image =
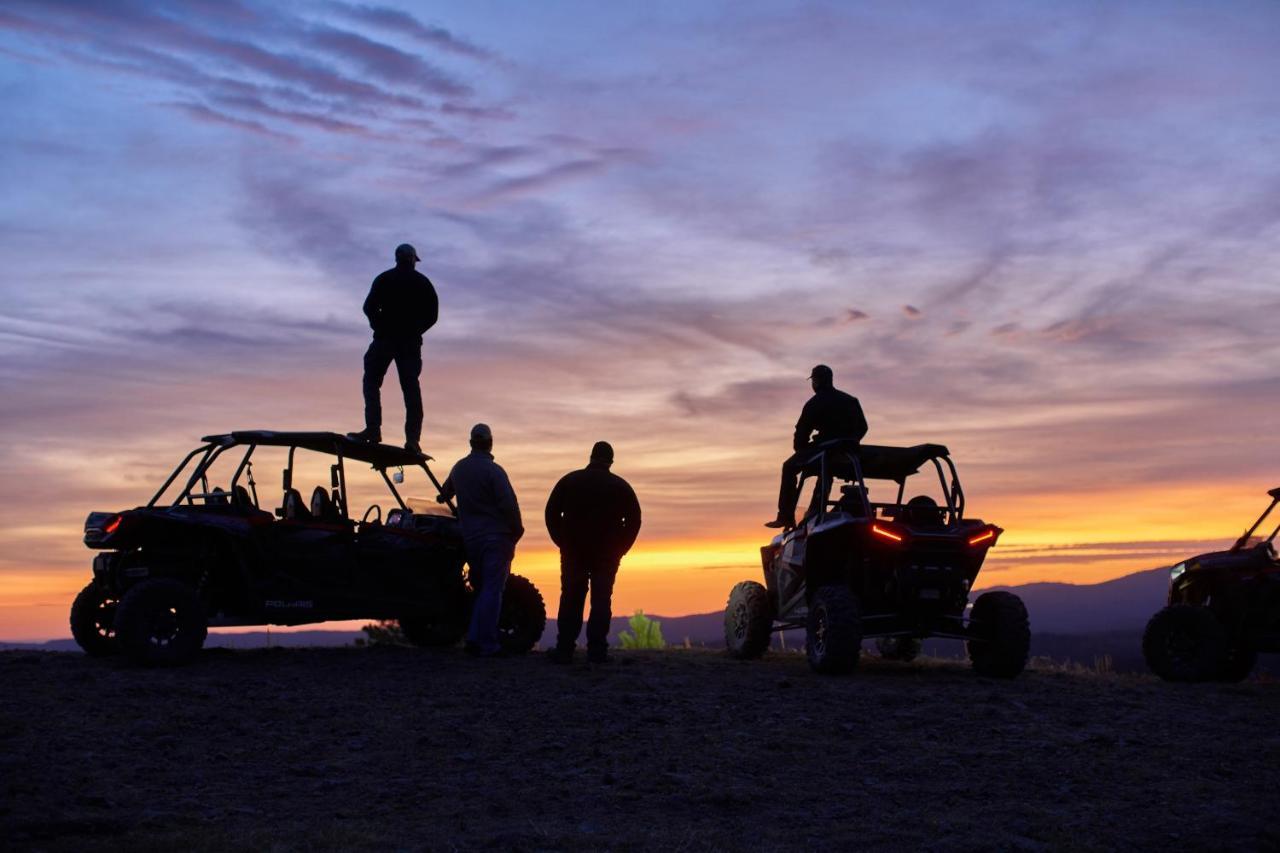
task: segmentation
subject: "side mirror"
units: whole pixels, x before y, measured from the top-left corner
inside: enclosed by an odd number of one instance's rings
[[[340,485],[339,470],[339,466],[336,464],[332,465],[330,470],[331,476],[331,488],[338,489]]]
[[[287,492],[292,486],[292,468],[288,468],[283,470],[282,478],[283,490]]]

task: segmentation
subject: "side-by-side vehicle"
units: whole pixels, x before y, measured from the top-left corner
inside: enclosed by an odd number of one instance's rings
[[[92,656],[123,652],[144,665],[173,664],[188,660],[203,646],[209,626],[300,625],[333,620],[398,620],[405,638],[418,645],[452,645],[460,640],[468,623],[473,595],[465,567],[465,556],[453,507],[406,499],[398,488],[406,470],[420,470],[434,498],[441,486],[429,467],[430,457],[393,446],[358,442],[334,433],[251,430],[208,436],[183,460],[146,505],[118,512],[91,512],[85,523],[84,544],[100,553],[93,559],[93,579],[73,602],[70,627],[79,645]],[[505,650],[525,652],[536,644],[545,626],[545,605],[539,592],[527,579],[512,574],[505,589],[500,629]],[[354,516],[348,478],[356,465],[367,465],[377,476],[361,473],[384,493],[388,512],[376,503]],[[270,448],[284,460],[281,491],[267,498],[254,476],[254,465]],[[306,502],[298,488],[298,450],[319,461],[326,482],[315,484]],[[214,472],[227,472],[225,485],[213,482]]]
[[[1198,555],[1171,566],[1167,606],[1154,615],[1144,631],[1143,654],[1150,669],[1166,681],[1241,681],[1254,669],[1258,652],[1280,652],[1280,565],[1274,545],[1280,523],[1263,539],[1254,538],[1280,501],[1280,487],[1269,490],[1270,503],[1254,524],[1227,550]]]
[[[731,656],[756,659],[768,649],[773,631],[805,629],[807,659],[815,672],[842,673],[855,669],[864,638],[876,638],[882,657],[912,660],[926,637],[965,639],[973,669],[984,676],[1014,677],[1025,668],[1030,642],[1029,616],[1019,597],[1006,591],[983,592],[969,607],[970,592],[988,551],[998,541],[1003,529],[965,514],[965,499],[954,463],[944,446],[885,447],[840,440],[815,445],[802,473],[802,491],[812,486],[812,497],[802,521],[762,548],[764,583],[745,581],[732,588],[725,614],[725,640]],[[892,499],[873,500],[872,483],[892,483]],[[908,482],[915,490],[928,477],[939,500],[923,492],[908,498]]]

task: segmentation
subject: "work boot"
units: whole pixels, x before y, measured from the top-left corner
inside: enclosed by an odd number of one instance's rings
[[[562,665],[571,664],[574,656],[574,648],[562,648],[558,646],[547,652],[547,657],[550,663]]]
[[[411,440],[406,442],[404,446],[407,451],[418,455],[422,455],[422,450],[418,441]]]
[[[794,518],[788,518],[780,514],[773,521],[767,522],[764,526],[774,529],[790,529],[795,527],[795,523]]]
[[[376,444],[381,442],[381,435],[380,430],[366,427],[365,429],[358,432],[350,432],[346,435],[351,440]]]

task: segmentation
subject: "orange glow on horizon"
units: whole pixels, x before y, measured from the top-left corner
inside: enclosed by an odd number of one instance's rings
[[[1170,487],[1116,487],[1087,494],[998,495],[981,501],[983,517],[999,522],[1007,531],[987,556],[977,587],[1045,581],[1093,583],[1173,563],[1196,551],[1224,548],[1259,515],[1266,503],[1257,484],[1219,483]],[[746,524],[710,532],[706,538],[661,538],[642,535],[634,550],[624,558],[615,589],[614,614],[626,614],[638,609],[664,617],[716,611],[723,607],[730,588],[738,581],[761,578],[760,549],[773,535],[767,530]],[[0,640],[13,641],[66,637],[68,608],[77,591],[90,580],[89,565],[92,553],[78,545],[78,531],[61,527],[38,532],[58,543],[57,558],[40,565],[4,566],[4,583],[0,585]],[[542,591],[550,618],[554,618],[559,592],[559,554],[540,532],[535,529],[517,551],[513,570],[530,578]]]

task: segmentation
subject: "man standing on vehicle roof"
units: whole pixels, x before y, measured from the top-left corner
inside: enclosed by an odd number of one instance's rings
[[[363,391],[366,425],[364,430],[347,434],[351,439],[381,443],[382,414],[380,392],[383,380],[391,363],[395,363],[405,403],[405,449],[421,454],[420,442],[423,411],[420,385],[422,335],[436,323],[438,318],[438,296],[431,281],[414,268],[420,260],[413,245],[405,243],[395,249],[396,267],[378,274],[362,307],[373,331],[373,339],[364,357]]]
[[[795,506],[799,492],[799,478],[815,444],[834,439],[849,439],[860,441],[867,432],[868,426],[859,402],[855,397],[834,388],[832,368],[819,364],[812,369],[810,377],[814,394],[807,402],[796,425],[793,442],[794,454],[783,463],[777,517],[773,521],[766,523],[765,527],[790,529],[795,526]]]
[[[456,497],[459,520],[469,566],[471,583],[476,593],[466,644],[469,653],[489,657],[501,653],[498,631],[503,592],[509,573],[516,543],[523,535],[524,529],[516,496],[505,470],[495,462],[492,454],[493,436],[489,426],[479,422],[470,431],[471,454],[456,462],[444,484],[438,500],[442,502]]]
[[[588,660],[593,663],[608,662],[608,634],[611,618],[611,596],[621,558],[630,550],[640,529],[641,511],[635,492],[625,480],[610,471],[615,453],[609,443],[600,441],[593,446],[588,467],[570,472],[560,479],[549,496],[545,511],[545,520],[549,534],[561,552],[561,594],[557,619],[558,631],[557,643],[549,658],[556,663],[571,663],[582,623],[584,606],[590,587],[591,609],[587,630]]]

